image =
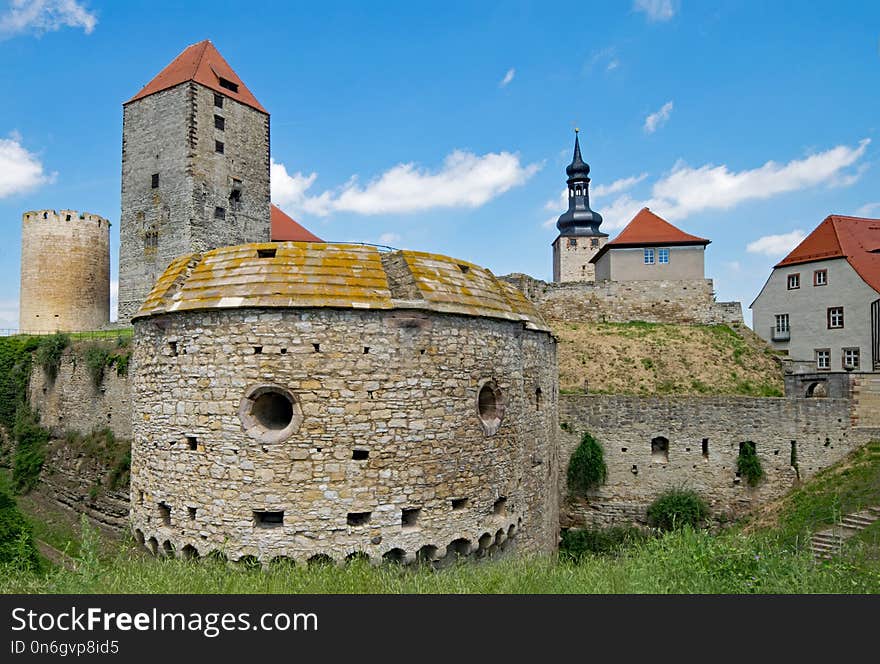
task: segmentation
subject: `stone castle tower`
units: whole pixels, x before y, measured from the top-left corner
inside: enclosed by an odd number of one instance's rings
[[[209,40],[188,47],[123,107],[122,189],[119,294],[119,322],[127,323],[138,309],[159,276],[174,258],[180,255],[249,242],[264,242],[270,240],[270,188],[269,115]]]
[[[577,130],[572,163],[566,168],[568,192],[568,210],[560,216],[556,224],[560,234],[553,243],[553,282],[580,281],[595,282],[595,267],[589,260],[607,243],[608,235],[598,230],[602,220],[601,215],[591,209],[589,199],[590,167],[582,159]]]
[[[109,221],[97,215],[69,210],[37,210],[23,213],[22,221],[20,312],[20,332],[42,332],[95,330],[109,324],[110,264]]]

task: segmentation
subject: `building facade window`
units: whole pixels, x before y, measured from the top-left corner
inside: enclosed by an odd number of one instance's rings
[[[658,264],[669,264],[669,248],[662,248],[658,250]]]
[[[593,248],[598,248],[599,246],[599,240],[596,238],[592,238],[590,241],[590,247]]]
[[[829,329],[838,329],[844,327],[844,307],[832,307],[827,309],[827,325]]]
[[[219,141],[215,141],[215,152],[220,154],[224,154],[225,150],[225,146],[223,142]]]
[[[576,247],[577,245],[577,239],[572,237],[568,239],[568,246],[571,247]]]
[[[215,219],[225,219],[226,215],[226,211],[225,208],[221,207],[215,207],[214,216]]]
[[[644,249],[644,264],[649,265],[653,265],[655,262],[655,254],[654,249]]]
[[[842,351],[842,365],[844,369],[860,369],[860,348],[844,348]]]
[[[214,125],[216,129],[223,131],[225,130],[225,120],[222,116],[216,115],[214,117]]]
[[[799,289],[800,287],[800,276],[799,272],[794,274],[789,274],[787,278],[787,286],[788,290]]]
[[[827,270],[823,269],[821,270],[816,270],[814,273],[814,286],[823,286],[828,284]]]
[[[775,331],[780,333],[789,332],[790,330],[789,314],[776,314],[775,317]]]
[[[151,175],[151,188],[155,189],[159,187],[159,175],[160,174],[156,173]]]
[[[831,356],[830,349],[816,349],[815,352],[816,366],[818,370],[829,370],[831,363],[830,354]]]
[[[224,99],[222,95],[215,93],[214,96],[214,106],[218,108],[222,108],[223,106],[223,99]]]

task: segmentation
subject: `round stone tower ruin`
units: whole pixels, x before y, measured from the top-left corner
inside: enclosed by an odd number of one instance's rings
[[[557,372],[555,339],[533,306],[516,290],[477,265],[443,256],[411,251],[381,252],[366,246],[313,243],[255,243],[181,256],[164,272],[135,317],[132,364],[133,432],[131,479],[131,521],[135,536],[154,552],[191,557],[220,553],[231,559],[315,561],[363,558],[401,562],[450,560],[464,555],[487,556],[506,548],[535,554],[554,551],[558,541]]]
[[[24,213],[22,219],[20,314],[19,329],[23,332],[85,331],[99,329],[109,323],[110,274],[110,221],[97,215],[69,210],[38,210]]]

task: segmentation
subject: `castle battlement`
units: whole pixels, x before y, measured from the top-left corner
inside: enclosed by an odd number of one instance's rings
[[[110,221],[105,218],[95,214],[67,209],[63,209],[59,211],[52,209],[45,209],[41,210],[33,210],[23,213],[22,217],[23,223],[46,221],[52,223],[62,223],[83,221],[83,222],[95,222],[99,228],[109,229],[111,225]]]

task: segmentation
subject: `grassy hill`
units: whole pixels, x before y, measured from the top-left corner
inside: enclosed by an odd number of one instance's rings
[[[548,321],[559,339],[558,354],[561,392],[581,392],[586,387],[589,393],[652,394],[734,394],[758,396],[781,396],[783,392],[782,368],[766,344],[749,329],[734,330],[727,326],[696,326],[635,322],[623,324]]]

